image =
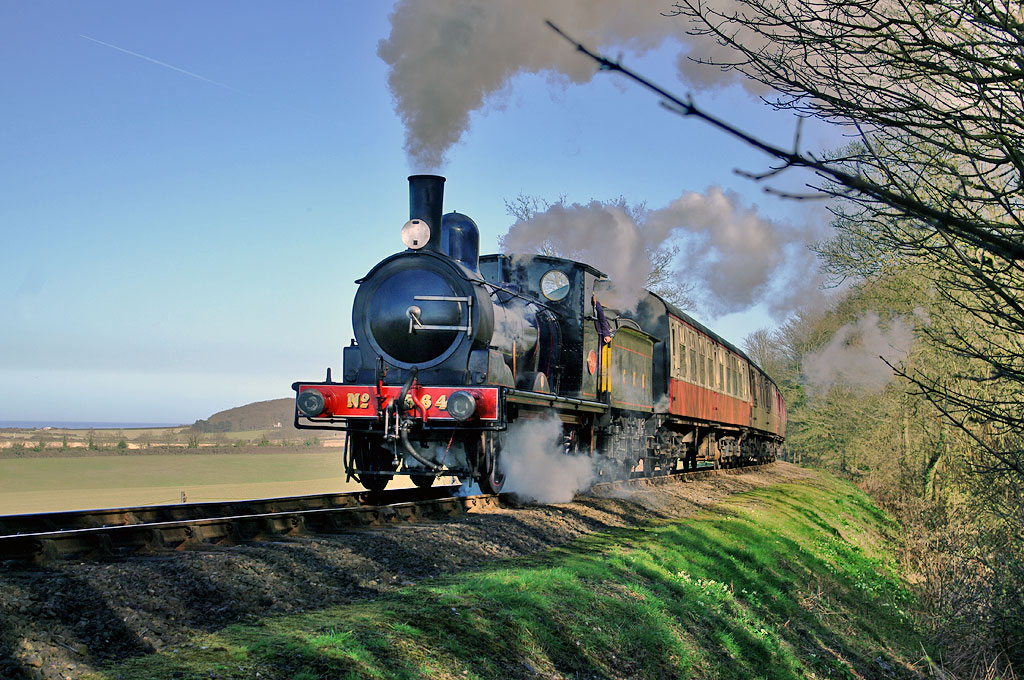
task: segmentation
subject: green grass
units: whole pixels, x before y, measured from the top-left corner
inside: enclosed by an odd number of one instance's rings
[[[255,625],[229,627],[173,654],[145,656],[106,670],[100,678],[300,678],[472,678],[538,677],[659,678],[838,678],[906,676],[922,654],[910,598],[887,551],[890,521],[855,488],[827,477],[813,484],[783,485],[736,496],[712,511],[689,519],[591,536],[549,553],[407,587],[379,599],[307,614],[266,619]]]

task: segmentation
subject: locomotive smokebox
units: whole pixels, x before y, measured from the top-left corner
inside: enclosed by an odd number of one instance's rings
[[[429,240],[422,250],[430,250],[436,252],[442,252],[441,242],[442,234],[441,228],[445,177],[433,175],[413,175],[408,178],[409,184],[410,206],[410,220],[420,220],[427,223],[430,231]]]

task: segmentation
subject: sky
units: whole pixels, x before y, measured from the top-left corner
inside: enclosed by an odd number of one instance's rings
[[[659,241],[682,244],[678,275],[698,286],[696,318],[739,345],[752,330],[774,325],[813,288],[805,245],[827,219],[820,205],[777,199],[734,170],[764,171],[769,160],[708,126],[678,117],[623,77],[600,72],[544,26],[545,2],[307,0],[303,2],[155,0],[1,0],[0,5],[0,187],[0,420],[190,423],[227,407],[290,396],[292,381],[322,379],[328,366],[340,374],[341,348],[350,342],[354,281],[401,246],[399,230],[408,217],[408,174],[431,172],[446,176],[445,209],[469,214],[481,227],[481,251],[491,253],[514,224],[504,204],[521,194],[582,208],[621,197],[651,210]],[[794,120],[767,107],[748,84],[678,68],[679,55],[696,47],[657,1],[558,3],[558,23],[655,81],[770,141],[786,144],[793,138]],[[831,129],[813,128],[803,136],[810,149],[842,143]],[[778,245],[753,248],[750,229],[770,232]],[[747,283],[738,272],[766,264],[766,279]],[[729,260],[730,248],[748,248],[745,259]],[[783,179],[797,189],[806,178]]]

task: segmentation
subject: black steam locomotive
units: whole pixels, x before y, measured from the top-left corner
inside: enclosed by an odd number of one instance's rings
[[[601,272],[584,263],[541,255],[478,255],[479,231],[471,218],[455,212],[442,216],[444,177],[417,174],[409,178],[410,218],[400,233],[407,250],[384,259],[360,280],[353,307],[354,342],[343,350],[343,380],[318,382],[296,382],[296,428],[346,430],[345,471],[369,490],[382,490],[395,475],[409,475],[415,484],[426,488],[440,475],[476,480],[484,492],[497,493],[504,484],[502,457],[516,454],[503,449],[505,434],[510,425],[523,419],[556,417],[562,424],[564,454],[594,456],[601,474],[617,478],[638,469],[649,475],[666,473],[707,460],[718,466],[774,459],[785,433],[785,405],[775,385],[742,352],[651,292],[629,314],[606,309],[608,328],[599,333],[593,322],[608,281]]]

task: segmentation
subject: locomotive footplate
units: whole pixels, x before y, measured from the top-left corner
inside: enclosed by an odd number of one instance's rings
[[[601,413],[606,413],[610,409],[607,404],[600,402],[571,397],[563,397],[548,393],[544,393],[513,389],[505,389],[505,401],[509,404],[514,404],[528,408],[532,407],[548,409],[552,408],[560,412]]]

